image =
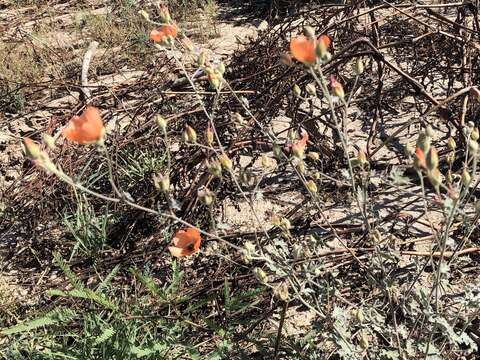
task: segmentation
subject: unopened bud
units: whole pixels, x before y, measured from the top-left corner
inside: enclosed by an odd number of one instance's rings
[[[171,19],[171,18],[168,7],[165,5],[161,5],[160,8],[160,15],[159,13],[162,22],[166,24],[170,23]]]
[[[415,151],[415,146],[413,144],[409,143],[408,142],[405,146],[405,154],[410,157],[414,155]]]
[[[288,301],[289,296],[288,283],[285,281],[284,281],[274,288],[274,296],[278,299],[285,302],[286,301]]]
[[[435,169],[438,167],[439,161],[438,154],[435,148],[431,146],[430,150],[427,155],[426,160],[426,164],[428,169],[431,170]]]
[[[454,151],[456,148],[456,144],[455,140],[451,137],[450,136],[447,142],[447,146],[449,150]]]
[[[253,272],[257,280],[262,284],[268,284],[268,277],[266,273],[260,268],[257,267],[253,269]]]
[[[211,128],[209,126],[206,130],[205,135],[206,142],[208,146],[212,146],[212,145],[214,141],[214,134]]]
[[[301,91],[300,87],[296,84],[295,84],[292,89],[293,92],[296,97],[300,97],[301,95]]]
[[[284,231],[288,231],[290,229],[291,225],[290,220],[286,218],[282,218],[280,221],[280,226]]]
[[[317,152],[309,152],[307,155],[307,157],[314,161],[318,161],[320,157],[319,153]]]
[[[332,94],[337,97],[341,99],[343,99],[345,96],[344,90],[342,85],[336,79],[332,74],[330,81],[330,85],[332,90]]]
[[[427,154],[430,148],[431,139],[426,133],[422,132],[419,135],[417,142],[417,147],[421,149],[425,155],[426,154]]]
[[[296,167],[297,171],[301,174],[305,174],[305,163],[303,161],[299,161],[296,165]]]
[[[231,159],[227,156],[228,155],[224,153],[219,156],[219,160],[222,166],[227,170],[232,170],[233,166]]]
[[[361,58],[357,58],[355,65],[354,70],[357,76],[362,74],[364,70],[364,66],[363,62]]]
[[[42,135],[43,141],[50,150],[54,150],[55,148],[55,140],[51,135],[44,133]]]
[[[461,179],[462,183],[465,187],[468,187],[471,182],[471,177],[467,169],[464,169],[462,173]]]
[[[153,179],[155,188],[156,188],[165,193],[166,193],[169,191],[170,187],[170,181],[169,177],[161,174],[159,175],[153,175]]]
[[[155,121],[157,125],[163,133],[165,133],[167,126],[167,121],[161,115],[157,115],[155,118]]]
[[[31,160],[38,160],[41,156],[42,153],[39,146],[29,138],[24,138],[23,140],[24,150],[27,157]]]
[[[197,139],[197,135],[195,130],[190,126],[188,125],[185,126],[184,136],[184,140],[187,142],[196,143]]]
[[[217,68],[217,71],[223,76],[226,70],[225,66],[226,65],[222,62],[221,61]]]
[[[148,13],[145,10],[141,10],[137,13],[140,15],[147,21],[150,21],[150,18]]]
[[[366,333],[362,331],[360,334],[359,344],[361,348],[365,350],[368,349],[369,345],[369,343],[368,338]]]
[[[222,175],[222,167],[220,163],[218,161],[214,160],[215,161],[207,162],[207,167],[209,172],[213,175],[217,177],[221,177]]]
[[[360,308],[355,311],[355,317],[358,323],[362,323],[365,319],[364,314],[361,308]]]
[[[198,191],[197,195],[199,199],[204,205],[209,206],[212,204],[214,198],[214,194],[208,189],[204,189]]]
[[[447,173],[446,177],[446,181],[448,184],[452,184],[454,179],[453,180],[453,175],[451,170],[448,170]]]
[[[455,154],[453,153],[449,153],[451,154],[447,154],[446,159],[447,164],[452,165],[454,163],[455,159]]]
[[[357,158],[358,162],[363,166],[368,163],[365,152],[364,153],[363,149],[361,149],[358,151]]]
[[[478,150],[478,143],[476,141],[472,140],[470,140],[468,144],[468,149],[472,156],[476,156],[476,154]]]
[[[480,137],[479,130],[477,127],[474,127],[472,130],[471,135],[471,139],[475,141],[477,141],[479,138]]]
[[[197,66],[199,67],[203,67],[205,64],[206,60],[206,56],[205,52],[202,51],[199,55],[197,59]]]
[[[428,137],[433,138],[435,134],[433,128],[429,125],[428,125],[425,130],[425,133]]]
[[[317,193],[318,189],[317,186],[313,180],[308,180],[305,185],[309,192],[313,193],[313,194]]]
[[[311,83],[307,84],[305,88],[307,93],[311,96],[316,96],[316,88],[314,83]]]
[[[317,171],[315,171],[311,176],[314,178],[312,179],[319,180],[321,179],[321,172]]]
[[[305,26],[304,28],[304,32],[305,36],[309,37],[310,38],[314,38],[315,36],[315,30],[310,26]]]
[[[220,87],[221,81],[221,74],[217,72],[219,71],[211,70],[207,70],[207,77],[210,84],[213,89],[217,89]]]
[[[442,182],[442,179],[440,171],[439,172],[438,168],[436,168],[428,172],[427,175],[429,179],[430,182],[437,192],[439,192],[439,188]]]
[[[261,157],[261,164],[262,168],[267,169],[269,165],[269,158],[267,156],[263,155]]]
[[[280,158],[281,154],[281,149],[279,145],[277,144],[273,144],[273,148],[272,148],[274,156],[278,159]]]

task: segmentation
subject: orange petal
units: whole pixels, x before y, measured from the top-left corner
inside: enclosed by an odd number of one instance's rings
[[[82,114],[81,116],[74,116],[70,121],[66,128],[63,131],[63,135],[70,140],[82,144],[92,143],[99,140],[103,136],[104,130],[103,123],[101,117],[100,111],[96,108],[92,106],[88,106]]]
[[[315,42],[303,35],[301,35],[292,39],[290,43],[290,51],[293,57],[302,63],[311,64],[315,63],[316,59]]]
[[[329,36],[327,35],[321,35],[318,39],[318,41],[326,48],[324,49],[328,49],[331,43],[331,40]]]
[[[183,257],[191,254],[192,252],[193,254],[193,250],[188,250],[181,248],[173,246],[169,246],[168,249],[173,257]]]

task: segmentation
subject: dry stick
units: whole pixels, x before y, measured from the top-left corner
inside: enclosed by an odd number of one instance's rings
[[[275,345],[274,360],[278,359],[280,344],[281,337],[284,324],[285,321],[286,313],[288,307],[288,303],[286,300],[283,304],[282,309],[280,322],[278,328],[277,336],[276,338]]]
[[[84,99],[87,103],[90,101],[91,95],[90,89],[88,87],[88,71],[90,66],[91,60],[94,55],[99,43],[96,41],[91,42],[83,59],[82,65],[81,80],[81,86],[82,84],[81,90],[83,94]]]

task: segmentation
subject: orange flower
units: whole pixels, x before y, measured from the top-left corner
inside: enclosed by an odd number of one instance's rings
[[[169,37],[175,38],[177,35],[177,27],[175,23],[171,24],[164,25],[157,29],[152,30],[150,33],[150,40],[154,41],[155,42],[161,42],[165,40]]]
[[[81,144],[86,144],[95,142],[101,139],[105,132],[100,112],[98,108],[89,105],[84,111],[81,116],[74,116],[70,121],[66,128],[62,131],[64,136],[71,141]]]
[[[188,228],[177,231],[172,241],[172,245],[168,247],[171,254],[176,257],[182,257],[190,255],[197,251],[200,248],[201,238],[199,231],[194,228]]]
[[[309,137],[308,133],[305,131],[304,131],[301,139],[296,142],[292,145],[292,152],[296,157],[301,158],[303,157],[304,151],[308,141]]]
[[[290,51],[293,57],[297,60],[305,64],[310,65],[315,63],[316,59],[316,49],[315,51],[316,41],[313,39],[311,39],[303,35],[301,35],[292,39],[290,43]]]
[[[417,147],[415,151],[414,161],[415,167],[420,168],[426,168],[426,160],[424,152],[418,147]]]
[[[307,65],[311,65],[315,63],[317,56],[317,52],[316,50],[317,42],[320,49],[320,55],[324,56],[329,47],[331,43],[330,37],[326,35],[322,35],[316,40],[308,37],[304,35],[300,35],[300,36],[293,38],[290,43],[290,51],[292,56],[299,61]]]

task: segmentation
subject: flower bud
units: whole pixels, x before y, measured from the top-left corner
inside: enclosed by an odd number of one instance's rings
[[[471,135],[471,139],[475,141],[477,141],[479,138],[479,129],[476,127],[475,126],[472,130]]]
[[[456,144],[455,140],[451,137],[450,136],[447,142],[447,146],[449,150],[454,151],[456,148]]]
[[[355,311],[355,317],[358,323],[362,323],[365,319],[364,314],[361,308],[360,308]]]
[[[263,169],[267,169],[269,165],[269,158],[267,156],[263,155],[261,157],[261,165]]]
[[[161,115],[157,115],[155,118],[155,121],[157,125],[164,134],[166,131],[167,126],[167,122]]]
[[[422,153],[427,154],[430,148],[431,139],[426,133],[422,132],[421,132],[417,140],[417,148],[419,148],[424,152]]]
[[[214,70],[210,68],[207,68],[210,70],[206,70],[207,74],[207,78],[212,88],[216,90],[217,89],[220,87],[221,81],[221,74]]]
[[[268,284],[268,277],[266,273],[260,268],[257,267],[253,269],[253,272],[257,280],[262,284]]]
[[[455,154],[453,153],[449,153],[451,154],[447,154],[446,159],[447,164],[452,165],[454,163],[455,159]]]
[[[197,59],[197,66],[199,67],[203,67],[205,65],[206,59],[206,54],[203,50],[199,55]]]
[[[438,168],[436,168],[428,172],[427,175],[430,182],[437,192],[439,192],[439,188],[442,182],[442,179],[440,171],[439,172]]]
[[[221,61],[217,68],[218,72],[223,76],[226,70],[225,66],[226,65],[222,62]]]
[[[304,28],[304,32],[305,36],[309,37],[310,38],[314,38],[315,36],[315,30],[310,26],[305,26]]]
[[[462,173],[461,179],[462,183],[465,187],[468,187],[471,182],[471,177],[467,170],[468,169],[464,169]]]
[[[357,160],[361,166],[363,166],[368,163],[365,152],[364,153],[363,149],[360,149],[358,152],[357,156]]]
[[[165,193],[166,193],[169,191],[170,187],[170,181],[169,177],[161,174],[159,175],[153,175],[154,186],[159,190]]]
[[[314,181],[312,180],[308,180],[305,185],[309,192],[313,193],[313,194],[317,193],[318,189]]]
[[[467,124],[468,127],[471,131],[475,126],[475,125],[473,121],[469,121]]]
[[[427,169],[432,170],[437,168],[439,163],[438,154],[435,148],[431,146],[430,150],[427,155],[426,160]]]
[[[223,168],[224,168],[227,170],[232,170],[233,166],[231,159],[227,156],[228,155],[224,153],[219,156],[219,160]]]
[[[54,150],[55,148],[55,140],[51,135],[44,133],[42,135],[43,141],[50,150]]]
[[[368,338],[366,333],[362,331],[360,334],[359,344],[361,348],[365,350],[368,349],[369,345],[369,343]]]
[[[206,142],[208,146],[212,146],[214,141],[214,134],[211,128],[209,126],[206,130],[205,135]]]
[[[222,167],[220,163],[216,160],[209,162],[207,162],[207,168],[209,172],[213,175],[217,177],[221,177],[222,175]]]
[[[291,225],[290,221],[286,218],[281,218],[280,221],[280,225],[279,225],[284,231],[288,231],[290,229]]]
[[[186,124],[183,137],[184,141],[194,143],[196,143],[197,139],[197,136],[196,132],[191,126],[187,125]]]
[[[147,21],[150,21],[150,18],[148,13],[144,10],[141,10],[137,13],[141,16]]]
[[[319,153],[317,152],[312,152],[312,151],[307,154],[307,157],[314,161],[318,161],[320,157]]]
[[[446,177],[446,181],[448,184],[452,184],[454,179],[453,180],[453,175],[451,170],[448,170],[447,173]]]
[[[160,4],[160,13],[159,13],[161,21],[166,24],[170,23],[171,19],[171,18],[168,7],[167,6],[162,4],[161,6]]]
[[[280,158],[281,154],[281,149],[279,145],[277,144],[273,144],[273,148],[272,148],[274,156],[278,159]]]
[[[413,156],[415,153],[415,146],[410,143],[407,143],[405,146],[405,154],[409,157]]]
[[[311,175],[313,179],[318,180],[322,179],[321,178],[321,173],[320,171],[316,171]]]
[[[364,70],[364,66],[363,62],[361,58],[357,58],[355,65],[354,70],[357,76],[362,74]]]
[[[300,97],[301,95],[301,91],[300,87],[296,84],[295,84],[292,89],[293,92],[296,97]]]
[[[311,96],[316,96],[316,90],[315,85],[314,83],[310,83],[308,84],[307,84],[305,88],[307,93]]]
[[[42,152],[39,146],[29,138],[24,138],[23,140],[24,150],[27,157],[31,160],[36,160],[40,159]]]
[[[279,300],[284,301],[288,301],[289,296],[288,283],[287,281],[284,281],[279,284],[279,285],[275,287],[273,292],[275,297]]]
[[[341,99],[343,99],[345,96],[344,90],[342,85],[336,79],[333,75],[332,75],[330,79],[330,85],[332,90],[332,94],[337,97]]]
[[[433,138],[435,134],[433,128],[429,125],[428,125],[425,130],[425,133],[428,137]]]
[[[303,161],[299,161],[296,165],[296,167],[297,171],[301,174],[305,174],[305,163]]]
[[[212,204],[214,198],[214,194],[208,189],[204,189],[198,191],[197,195],[199,199],[204,205],[209,206]]]
[[[470,140],[468,144],[468,147],[469,151],[472,156],[476,156],[476,154],[478,150],[478,143],[476,141],[472,140]]]

